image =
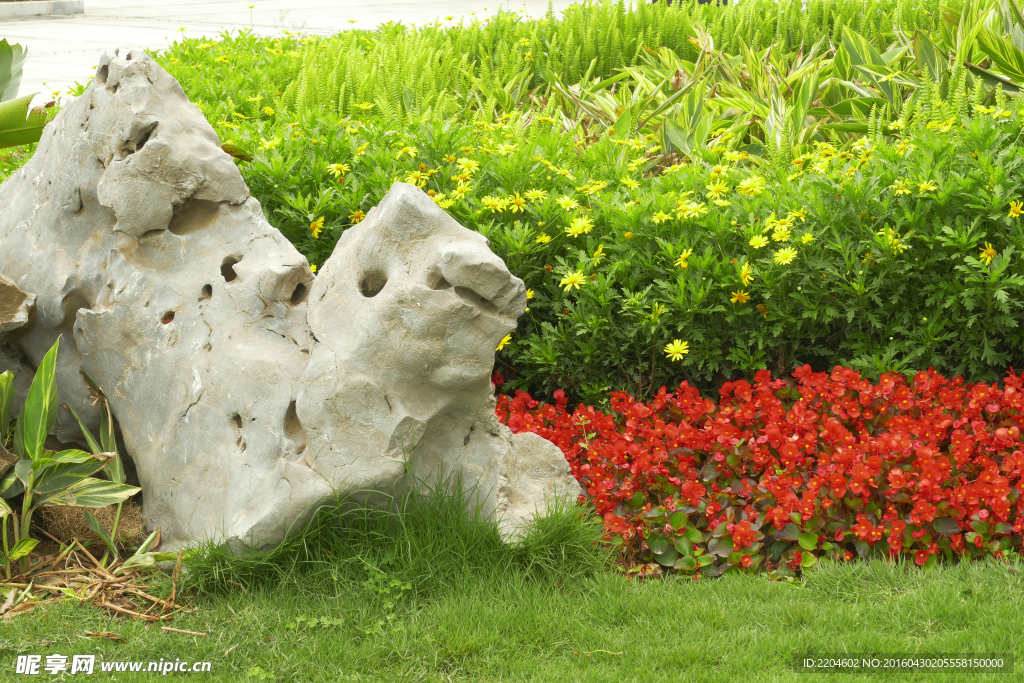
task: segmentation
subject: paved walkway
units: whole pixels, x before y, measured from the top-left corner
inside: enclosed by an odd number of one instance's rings
[[[148,49],[161,49],[180,37],[179,30],[184,29],[187,37],[216,37],[225,30],[238,30],[248,27],[260,35],[279,35],[282,30],[297,30],[326,35],[353,27],[371,29],[387,21],[421,24],[451,16],[457,21],[464,16],[467,21],[493,15],[501,6],[514,11],[523,11],[530,16],[542,16],[548,9],[548,0],[446,0],[431,2],[403,0],[176,0],[85,0],[85,14],[0,20],[0,38],[28,47],[28,56],[20,89],[20,93],[38,92],[47,99],[55,91],[67,91],[75,82],[85,83],[89,79],[102,52],[113,47],[142,47]],[[551,0],[556,13],[573,4],[573,0]]]

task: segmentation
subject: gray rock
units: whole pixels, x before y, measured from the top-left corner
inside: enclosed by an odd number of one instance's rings
[[[23,291],[11,280],[0,274],[0,343],[11,341],[30,331],[35,322],[36,312],[34,295]]]
[[[514,436],[496,420],[490,378],[495,347],[525,308],[525,291],[478,234],[463,228],[416,188],[398,183],[362,224],[348,231],[316,280],[304,258],[266,219],[213,130],[171,77],[139,49],[103,56],[94,82],[47,126],[35,157],[0,188],[0,272],[37,294],[37,324],[14,344],[34,367],[59,335],[63,335],[57,377],[60,396],[93,425],[99,421],[78,371],[86,371],[107,394],[144,490],[144,519],[149,528],[161,527],[166,548],[203,538],[259,546],[277,543],[336,492],[364,498],[430,486],[440,472],[450,472],[478,490],[475,502],[500,519],[502,533],[511,538],[549,497],[573,497],[581,491],[558,448],[532,435]],[[75,441],[75,426],[57,439]]]

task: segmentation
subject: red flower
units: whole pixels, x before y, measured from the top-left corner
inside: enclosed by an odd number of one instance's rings
[[[750,567],[753,563],[753,558],[748,555],[744,555],[740,562],[740,566],[745,567]]]
[[[502,374],[496,372],[492,375],[491,382],[496,388],[500,388],[504,384],[505,380]]]
[[[928,552],[924,550],[918,550],[914,555],[914,560],[916,565],[920,566],[924,565],[927,560],[929,556]]]

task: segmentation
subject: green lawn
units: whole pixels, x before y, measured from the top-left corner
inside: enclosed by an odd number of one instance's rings
[[[492,528],[467,521],[442,504],[387,519],[381,515],[340,526],[332,515],[321,515],[305,534],[269,555],[238,559],[207,547],[194,559],[184,587],[194,612],[176,617],[172,627],[209,634],[203,637],[164,632],[156,625],[107,616],[94,608],[64,604],[36,610],[0,624],[0,658],[11,673],[18,654],[96,654],[99,661],[210,660],[210,674],[173,673],[167,676],[208,680],[339,681],[701,681],[799,681],[808,675],[789,668],[794,653],[945,653],[949,654],[1024,653],[1024,623],[1020,618],[1024,592],[1024,565],[1018,562],[947,566],[929,572],[876,560],[818,569],[796,584],[770,582],[765,576],[737,575],[708,580],[630,580],[598,566],[600,559],[588,546],[594,524],[562,511],[516,547],[501,546]],[[962,681],[964,674],[830,674],[812,680]],[[95,679],[152,680],[158,673],[100,674]],[[121,643],[84,637],[87,631],[113,631],[128,641]],[[169,577],[156,574],[150,583],[157,594],[167,594]],[[1019,680],[1018,674],[977,674],[971,680]]]

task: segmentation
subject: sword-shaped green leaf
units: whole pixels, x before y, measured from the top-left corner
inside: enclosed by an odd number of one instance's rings
[[[20,457],[34,460],[42,457],[44,440],[54,425],[57,416],[58,396],[55,374],[55,367],[59,343],[59,338],[44,357],[37,370],[24,405],[19,416],[15,429],[14,450]],[[0,110],[7,105],[1,104]],[[0,121],[0,130],[2,130],[2,121]]]
[[[27,56],[27,50],[18,44],[9,44],[7,40],[3,38],[0,42],[0,103],[16,98],[23,72],[23,66]]]
[[[118,503],[127,499],[139,492],[140,488],[93,478],[86,478],[60,492],[55,493],[40,500],[39,505],[52,506],[69,505],[96,508]]]

